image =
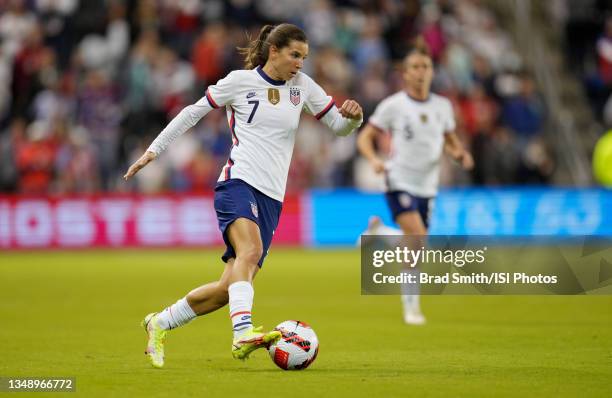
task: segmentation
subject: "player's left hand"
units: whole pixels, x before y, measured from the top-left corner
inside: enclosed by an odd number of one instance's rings
[[[458,160],[463,168],[463,169],[468,170],[472,170],[474,166],[474,161],[472,156],[469,152],[464,150],[460,156]]]
[[[354,100],[346,100],[343,104],[339,111],[342,116],[346,118],[360,120],[363,116],[362,107]]]
[[[139,159],[130,166],[128,170],[124,176],[124,179],[127,180],[133,176],[141,169],[156,158],[158,156],[154,152],[146,151]]]

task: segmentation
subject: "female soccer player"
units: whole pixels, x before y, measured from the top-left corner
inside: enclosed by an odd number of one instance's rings
[[[319,119],[339,136],[347,136],[362,124],[361,106],[353,100],[346,100],[338,110],[334,102],[317,83],[300,71],[308,54],[307,38],[302,30],[292,24],[282,24],[275,26],[263,26],[257,39],[241,50],[245,57],[245,70],[235,70],[210,87],[198,102],[183,109],[156,138],[141,158],[131,165],[124,177],[128,179],[154,159],[176,138],[192,127],[211,110],[225,106],[233,143],[227,162],[221,171],[215,190],[214,204],[226,248],[222,259],[226,264],[220,279],[196,288],[161,312],[147,315],[142,323],[149,337],[146,353],[154,367],[162,367],[164,363],[164,339],[167,331],[185,324],[197,316],[207,314],[228,304],[233,328],[232,356],[238,359],[246,359],[252,351],[271,343],[281,336],[276,330],[264,334],[260,328],[253,328],[251,315],[254,293],[252,282],[263,263],[279,220],[297,127],[303,110]]]
[[[364,128],[359,135],[357,144],[360,152],[369,162],[376,173],[385,173],[386,187],[386,200],[394,219],[404,235],[426,235],[429,222],[430,207],[438,189],[440,159],[443,150],[466,169],[473,168],[473,159],[469,152],[465,150],[454,132],[455,124],[452,106],[448,99],[430,92],[430,88],[433,76],[433,66],[431,57],[424,47],[414,47],[407,54],[404,60],[404,74],[405,90],[389,96],[380,103]],[[402,301],[404,309],[404,322],[411,324],[422,324],[426,321],[420,310],[418,291],[418,286],[402,285]],[[377,135],[389,130],[392,135],[392,155],[387,165],[376,153],[374,144]]]

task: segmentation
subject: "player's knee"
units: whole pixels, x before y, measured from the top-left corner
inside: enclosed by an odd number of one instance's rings
[[[257,264],[259,261],[263,253],[263,248],[261,244],[257,243],[250,243],[243,246],[240,251],[237,255],[237,259],[240,259],[244,261],[249,264]]]

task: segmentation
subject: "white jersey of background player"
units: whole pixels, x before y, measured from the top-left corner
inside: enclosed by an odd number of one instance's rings
[[[378,105],[373,115],[369,118],[368,123],[383,131],[389,131],[392,136],[391,150],[390,158],[386,165],[386,179],[387,191],[406,191],[415,196],[429,198],[434,197],[438,190],[441,157],[444,141],[444,135],[455,130],[455,123],[452,106],[447,98],[431,93],[426,100],[420,100],[412,97],[403,90],[386,98]]]
[[[439,180],[439,172],[441,156],[444,151],[459,163],[466,169],[470,169],[474,166],[472,156],[465,150],[454,132],[455,124],[452,107],[448,99],[430,92],[433,70],[432,59],[426,49],[415,47],[408,52],[404,60],[404,74],[405,90],[392,95],[381,102],[358,138],[358,146],[361,153],[369,162],[376,173],[385,173],[386,187],[386,199],[394,220],[400,227],[404,235],[426,235],[430,216],[430,202],[437,193]],[[421,324],[426,321],[421,312],[418,297],[418,285],[402,285],[402,298],[405,322],[411,324]],[[387,132],[392,135],[391,158],[387,164],[378,156],[375,150],[376,135]],[[377,224],[370,221],[370,228],[380,226],[380,219]],[[409,272],[419,272],[412,268]]]

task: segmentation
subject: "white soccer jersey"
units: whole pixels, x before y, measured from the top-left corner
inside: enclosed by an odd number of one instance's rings
[[[285,193],[286,182],[297,130],[302,109],[311,114],[331,128],[338,135],[348,135],[361,124],[361,120],[347,119],[341,116],[333,101],[318,84],[305,74],[300,72],[290,80],[286,81],[273,80],[259,67],[252,70],[241,70],[233,71],[214,85],[208,87],[205,96],[196,103],[185,108],[171,121],[150,146],[148,150],[158,154],[164,150],[170,142],[195,124],[212,109],[225,106],[233,142],[228,161],[222,170],[218,182],[230,179],[241,179],[273,199],[282,201]]]
[[[368,122],[382,130],[389,131],[392,135],[392,152],[387,168],[387,191],[406,191],[414,195],[424,197],[432,197],[437,194],[439,179],[439,167],[444,141],[444,134],[455,130],[455,123],[452,106],[449,100],[436,94],[431,94],[427,100],[421,101],[413,99],[406,92],[402,91],[385,98],[378,106]]]

